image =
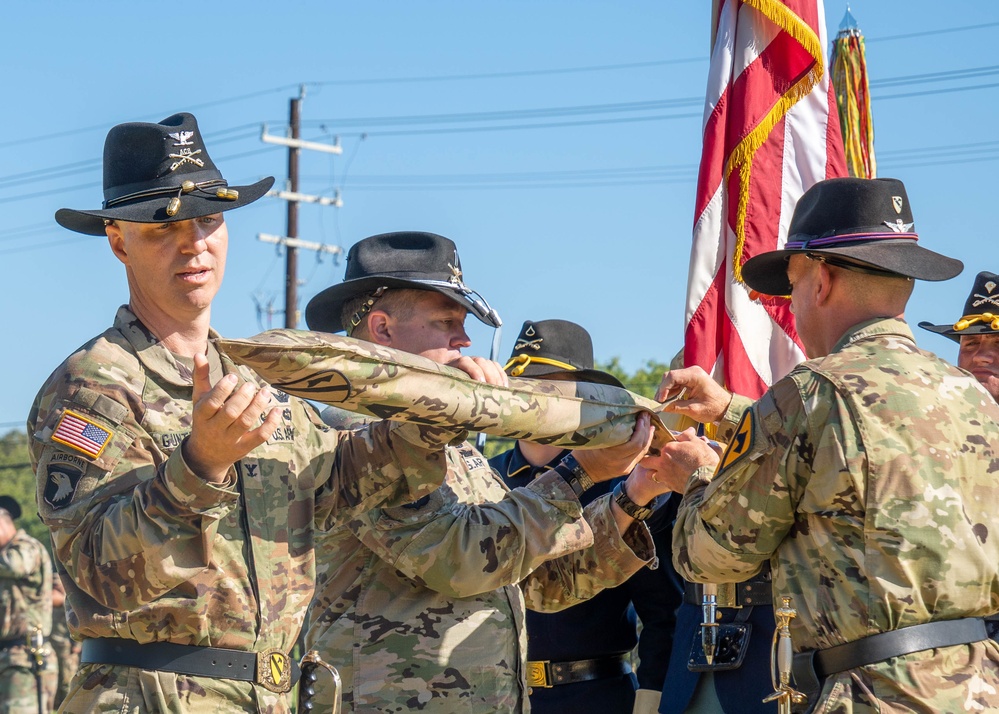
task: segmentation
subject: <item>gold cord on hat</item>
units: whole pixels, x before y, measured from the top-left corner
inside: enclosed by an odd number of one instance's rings
[[[169,199],[166,209],[167,216],[173,217],[179,212],[181,205],[181,196],[195,191],[204,192],[224,200],[237,200],[239,196],[238,190],[228,188],[227,183],[224,179],[214,179],[196,183],[189,180],[183,181],[179,188],[169,187],[150,189],[136,192],[105,201],[102,208],[107,209],[119,204],[136,199],[152,197],[177,193]],[[207,190],[214,188],[214,192]]]
[[[511,358],[503,368],[511,376],[517,377],[521,375],[529,364],[536,363],[554,366],[567,371],[577,371],[576,367],[570,364],[556,360],[524,354],[520,354]]]
[[[989,312],[985,312],[977,315],[968,315],[963,317],[953,325],[954,331],[962,331],[968,328],[972,325],[979,322],[989,322],[989,325],[992,330],[999,331],[999,314],[994,314]]]

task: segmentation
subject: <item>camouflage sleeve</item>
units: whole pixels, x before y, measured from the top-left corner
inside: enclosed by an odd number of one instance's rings
[[[132,463],[132,469],[102,472],[91,464],[85,467],[71,505],[59,512],[47,506],[41,509],[44,520],[49,527],[57,557],[78,586],[101,604],[115,610],[130,610],[148,603],[188,581],[208,566],[218,522],[237,502],[238,496],[233,481],[216,486],[195,475],[183,461],[180,449],[176,449],[160,468]],[[38,463],[43,470],[54,461],[49,447],[41,451]],[[135,483],[148,468],[152,476]],[[44,478],[38,487],[44,492]],[[135,484],[126,490],[126,484]]]
[[[519,582],[544,561],[592,545],[594,535],[583,516],[583,509],[571,489],[558,474],[551,472],[534,480],[529,486],[512,490],[495,502],[472,504],[455,500],[446,488],[439,489],[412,504],[398,508],[377,509],[352,522],[349,527],[361,541],[381,559],[420,584],[447,596],[457,598],[469,597]]]
[[[521,582],[527,608],[548,612],[558,611],[587,600],[606,588],[617,586],[626,581],[641,568],[653,560],[656,554],[651,534],[644,523],[635,521],[624,534],[620,533],[611,509],[611,493],[591,501],[584,510],[584,517],[593,532],[593,542],[590,546],[543,563]]]
[[[810,473],[813,450],[810,442],[809,417],[822,424],[825,418],[822,414],[806,415],[803,394],[795,380],[789,377],[782,380],[744,413],[714,474],[707,469],[700,469],[691,476],[674,527],[673,561],[676,568],[686,579],[697,582],[741,582],[756,574],[784,539],[793,523],[796,504],[804,482]],[[805,388],[814,390],[818,386],[812,379]]]
[[[725,443],[731,441],[733,435],[740,422],[744,412],[753,405],[753,401],[747,397],[737,394],[733,394],[733,397],[722,419],[719,423],[716,438]]]
[[[334,432],[328,445],[328,454],[332,462],[329,472],[331,478],[318,484],[316,496],[316,524],[323,530],[327,530],[358,515],[376,508],[399,506],[416,501],[430,494],[440,486],[447,472],[446,445],[456,439],[464,441],[466,431],[402,422],[377,421],[358,429]]]
[[[40,573],[42,566],[42,559],[44,555],[41,545],[35,541],[15,537],[6,547],[0,549],[0,579],[15,580],[24,580]]]

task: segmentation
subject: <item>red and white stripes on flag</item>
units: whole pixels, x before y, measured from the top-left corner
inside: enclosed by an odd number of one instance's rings
[[[827,44],[822,0],[720,0],[708,81],[687,296],[684,365],[700,365],[731,390],[755,399],[804,358],[786,297],[754,301],[741,278],[741,266],[752,256],[783,247],[793,207],[801,194],[819,180],[847,175],[837,112],[823,51]]]

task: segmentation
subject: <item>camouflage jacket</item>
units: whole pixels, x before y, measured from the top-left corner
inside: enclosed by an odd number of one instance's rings
[[[51,531],[57,562],[67,590],[67,617],[75,639],[107,637],[259,651],[275,648],[288,653],[296,642],[314,587],[314,534],[344,511],[362,512],[382,503],[405,503],[433,491],[443,479],[447,466],[442,447],[455,433],[386,421],[362,432],[342,432],[326,428],[311,405],[278,392],[283,421],[271,439],[233,466],[224,484],[209,484],[189,470],[178,447],[190,429],[192,408],[192,367],[165,349],[125,306],[120,308],[113,327],[68,358],[49,379],[36,398],[28,423],[40,515]],[[254,700],[261,710],[280,711],[288,707],[285,698],[248,683],[198,678],[196,683],[176,685],[206,692],[204,706],[211,711],[242,711],[225,700]],[[243,380],[263,384],[251,371],[216,361],[218,372],[236,372]],[[191,702],[175,703],[168,710],[190,710]],[[101,687],[116,687],[108,677]]]
[[[674,532],[674,563],[692,581],[743,581],[768,560],[772,563],[774,596],[790,595],[798,616],[791,623],[795,650],[822,649],[874,634],[931,621],[986,615],[999,610],[999,536],[993,536],[996,480],[999,475],[999,407],[970,375],[917,348],[910,330],[901,320],[885,319],[861,323],[847,332],[830,355],[802,363],[745,411],[733,432],[733,417],[749,400],[733,400],[721,436],[731,444],[714,476],[704,468],[691,476]],[[885,707],[924,711],[995,710],[999,707],[999,649],[990,641],[914,653],[827,677],[817,712],[876,712]]]
[[[510,491],[480,453],[468,443],[448,449],[449,471],[444,485],[435,493],[402,507],[375,509],[337,527],[320,539],[316,599],[310,609],[306,642],[338,668],[343,679],[345,712],[400,711],[489,713],[527,711],[525,605],[534,609],[559,610],[592,596],[604,588],[620,584],[655,556],[646,525],[637,523],[622,536],[615,527],[608,494],[584,509],[564,480],[553,471],[524,487]],[[315,710],[328,712],[331,701],[329,687],[322,686]]]

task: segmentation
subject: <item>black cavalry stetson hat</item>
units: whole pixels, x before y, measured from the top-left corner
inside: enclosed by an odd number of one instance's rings
[[[849,269],[881,275],[936,281],[947,280],[959,274],[964,267],[961,262],[918,246],[911,210],[904,185],[897,179],[834,178],[818,182],[802,195],[795,206],[788,231],[788,239],[783,249],[754,256],[742,266],[743,281],[751,288],[767,295],[790,295],[791,286],[787,278],[787,264],[792,254],[820,255],[826,263]]]
[[[433,233],[408,231],[382,234],[366,238],[353,245],[348,253],[344,281],[320,292],[310,300],[306,308],[306,321],[310,329],[332,333],[348,329],[342,323],[341,314],[344,303],[353,298],[391,288],[430,290],[436,291],[450,298],[488,325],[498,328],[502,323],[498,314],[480,295],[464,284],[456,246],[451,240]],[[374,299],[367,304],[369,309],[374,303]]]
[[[192,219],[247,205],[264,195],[275,181],[271,176],[251,185],[230,187],[209,156],[194,116],[188,113],[178,113],[158,123],[126,123],[115,126],[108,133],[104,148],[104,200],[101,210],[59,209],[55,215],[56,221],[67,229],[90,235],[105,235],[104,225],[108,219],[144,223],[162,223]]]
[[[512,376],[567,380],[603,384],[624,388],[623,384],[611,374],[594,369],[592,340],[588,332],[576,323],[562,320],[546,320],[537,322],[525,321],[516,342],[510,359],[503,369]]]
[[[989,334],[999,334],[999,275],[983,271],[978,274],[966,303],[962,317],[953,324],[935,325],[928,322],[920,322],[919,326],[927,330],[944,335],[959,343],[962,335]]]
[[[2,495],[0,498],[0,508],[8,512],[12,519],[16,520],[22,515],[22,510],[18,502],[12,497],[8,495]]]

